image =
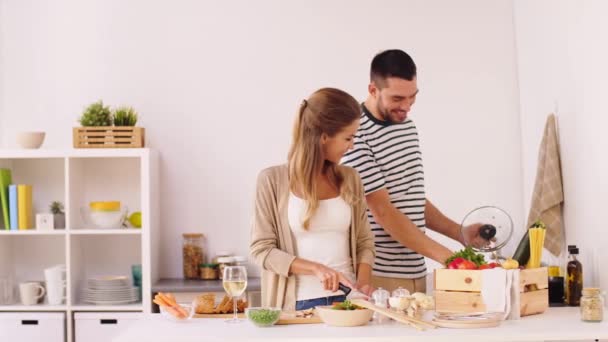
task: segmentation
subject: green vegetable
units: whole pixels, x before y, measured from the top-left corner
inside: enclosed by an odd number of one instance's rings
[[[259,326],[270,326],[274,324],[279,319],[281,311],[280,310],[266,309],[260,309],[256,310],[250,310],[248,313],[248,318],[255,324]]]
[[[361,307],[351,303],[349,300],[345,300],[344,302],[334,304],[332,308],[332,309],[337,310],[355,310],[362,309]]]
[[[464,249],[459,251],[455,253],[449,258],[444,262],[446,266],[450,264],[453,260],[460,257],[467,260],[471,261],[476,264],[477,268],[478,266],[486,264],[485,258],[482,254],[478,254],[469,246]]]
[[[519,243],[513,255],[512,259],[517,260],[520,265],[525,265],[528,263],[530,256],[530,246],[529,233],[526,229],[526,231]]]
[[[545,226],[544,222],[539,219],[532,224],[530,228],[539,228],[546,229],[546,224]]]

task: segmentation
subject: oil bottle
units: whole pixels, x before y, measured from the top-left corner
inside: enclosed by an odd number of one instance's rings
[[[566,299],[566,304],[570,306],[579,306],[582,293],[583,283],[583,268],[581,263],[577,260],[577,256],[579,252],[579,248],[573,246],[570,251],[569,261],[567,265]]]

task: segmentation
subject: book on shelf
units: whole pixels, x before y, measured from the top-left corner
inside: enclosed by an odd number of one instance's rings
[[[10,230],[18,230],[18,196],[17,185],[11,184],[9,187],[9,212]]]
[[[3,223],[6,230],[10,229],[9,211],[8,194],[8,187],[12,182],[11,169],[1,168],[0,171],[0,205],[2,208]]]
[[[17,187],[18,211],[18,226],[20,230],[28,229],[33,228],[32,207],[32,186],[24,184],[18,184]]]

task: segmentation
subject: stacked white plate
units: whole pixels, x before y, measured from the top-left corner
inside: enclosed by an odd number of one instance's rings
[[[87,279],[87,284],[83,294],[83,298],[84,302],[101,305],[116,305],[132,303],[138,301],[138,296],[139,292],[138,288],[130,285],[130,279],[125,276],[101,276]]]

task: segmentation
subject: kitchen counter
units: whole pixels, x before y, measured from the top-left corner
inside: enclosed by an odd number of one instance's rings
[[[608,340],[608,319],[600,323],[587,323],[580,321],[579,308],[564,307],[562,308],[550,308],[544,314],[525,317],[516,321],[503,321],[499,327],[482,329],[450,329],[440,328],[420,332],[405,325],[393,322],[382,325],[367,324],[367,326],[347,328],[331,327],[321,324],[287,325],[259,328],[246,321],[237,325],[225,323],[223,319],[196,319],[186,322],[173,322],[157,314],[149,314],[134,324],[126,331],[112,341],[117,342],[164,342],[237,341],[241,342],[252,341],[307,341],[326,342],[333,341],[378,342],[401,341],[421,341],[425,342],[434,341],[553,341]]]
[[[174,292],[178,293],[183,292],[224,292],[221,280],[189,280],[178,278],[171,278],[167,279],[161,279],[152,286],[152,293],[163,292]],[[260,291],[261,286],[260,283],[260,278],[248,277],[247,291],[253,292]]]

